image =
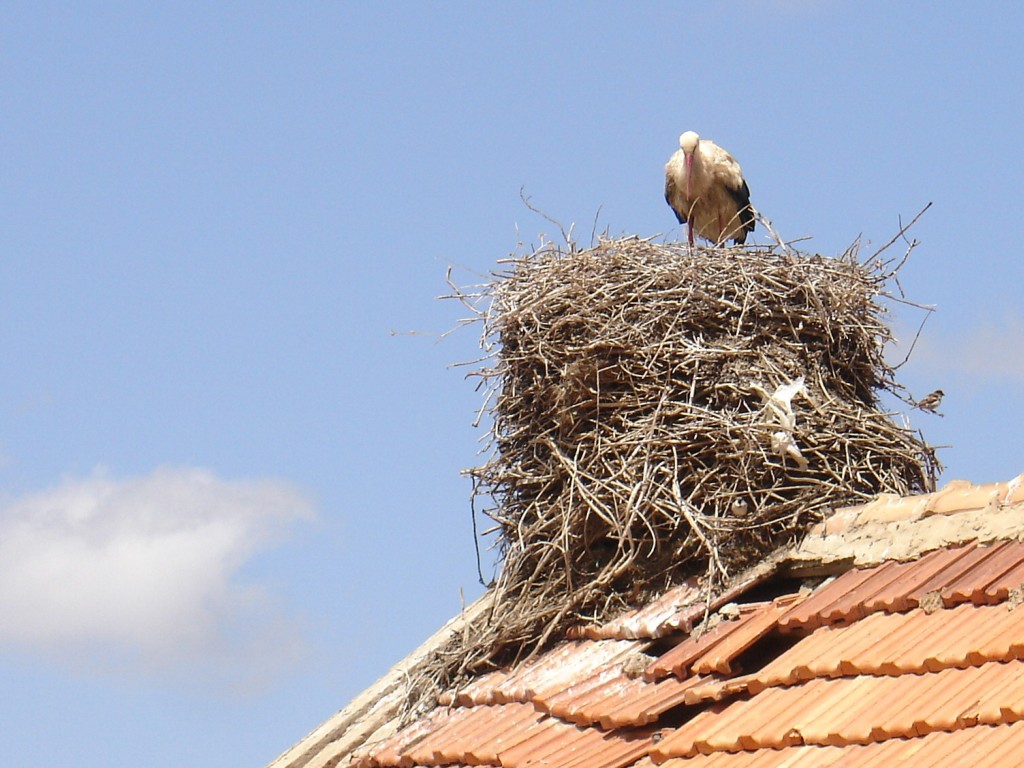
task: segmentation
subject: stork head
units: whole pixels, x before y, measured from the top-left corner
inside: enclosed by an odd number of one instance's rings
[[[679,145],[685,155],[692,156],[700,140],[699,136],[696,132],[688,131],[680,135],[679,140]]]

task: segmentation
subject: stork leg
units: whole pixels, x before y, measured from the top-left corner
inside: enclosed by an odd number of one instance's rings
[[[691,249],[694,245],[694,240],[693,227],[692,222],[688,222],[688,242]]]

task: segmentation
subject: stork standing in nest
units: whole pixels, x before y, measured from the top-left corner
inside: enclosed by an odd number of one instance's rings
[[[680,224],[688,223],[688,244],[694,246],[694,233],[718,246],[730,239],[737,244],[744,243],[748,232],[753,232],[755,225],[754,212],[749,200],[750,193],[739,164],[731,154],[708,139],[703,139],[694,131],[687,131],[679,137],[680,149],[673,154],[666,165],[665,199],[675,213]]]

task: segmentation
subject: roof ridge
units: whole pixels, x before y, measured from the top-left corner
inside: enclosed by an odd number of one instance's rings
[[[941,489],[930,493],[904,496],[883,493],[862,504],[842,508],[809,529],[802,541],[784,556],[786,568],[793,573],[825,573],[846,570],[851,566],[876,565],[886,561],[907,561],[940,548],[972,542],[985,543],[1010,539],[1024,539],[1024,516],[1019,508],[1024,502],[1024,472],[1009,481],[981,484],[955,480],[948,483]]]

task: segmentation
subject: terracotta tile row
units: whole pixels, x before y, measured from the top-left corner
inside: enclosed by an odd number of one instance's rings
[[[649,683],[639,678],[632,680],[621,680],[580,699],[567,707],[551,711],[556,715],[562,714],[572,722],[580,724],[597,724],[604,729],[644,725],[656,722],[661,714],[684,703],[687,691],[696,681],[681,681],[675,678],[668,678],[658,683]]]
[[[782,748],[808,744],[842,746],[922,735],[934,731],[949,731],[976,725],[990,725],[1013,722],[1024,716],[1024,662],[989,663],[964,669],[949,668],[936,673],[890,677],[860,677],[813,680],[788,688],[769,688],[750,699],[712,706],[661,740],[650,752],[655,761],[715,752]]]
[[[353,764],[354,768],[376,768],[380,766],[391,768],[401,765],[403,754],[414,745],[439,728],[450,719],[454,710],[444,707],[438,707],[399,731],[381,743],[375,745],[368,754],[356,755]]]
[[[848,571],[817,591],[808,599],[780,619],[779,626],[785,630],[801,629],[805,630],[832,623],[848,623],[876,611],[905,611],[919,606],[925,598],[933,593],[948,607],[967,600],[976,603],[995,603],[1006,599],[1010,592],[1024,584],[1024,542],[1011,541],[985,546],[968,545],[937,550],[916,561],[907,563],[887,562],[879,566]]]
[[[582,724],[597,721],[579,713],[586,709],[589,702],[596,701],[608,696],[627,697],[627,689],[635,687],[635,682],[628,676],[624,674],[621,667],[608,666],[597,673],[561,691],[545,696],[539,696],[534,699],[535,706],[552,715],[571,722]]]
[[[752,694],[771,686],[790,685],[815,678],[860,675],[894,675],[910,673],[936,672],[949,667],[964,667],[988,662],[1024,659],[1024,611],[1014,609],[1005,603],[991,606],[979,606],[966,602],[955,608],[928,613],[919,609],[903,614],[875,613],[851,625],[821,627],[751,676],[746,688]]]
[[[397,764],[402,767],[447,765],[457,763],[479,764],[486,763],[499,764],[498,752],[520,743],[528,738],[539,738],[552,729],[569,729],[573,727],[539,713],[531,704],[511,703],[499,705],[453,709],[445,722],[403,753]]]
[[[969,727],[950,732],[934,732],[920,737],[900,738],[865,745],[831,746],[802,746],[773,751],[720,752],[683,759],[674,758],[661,763],[660,768],[833,768],[887,768],[891,766],[913,766],[921,768],[962,768],[980,766],[987,768],[1017,768],[1024,753],[1024,721],[1006,725]],[[637,763],[636,768],[653,768],[653,762]]]
[[[499,756],[503,768],[531,768],[535,766],[566,768],[626,768],[647,754],[652,744],[653,731],[646,729],[633,730],[625,733],[606,733],[594,728],[576,729],[572,736],[544,744],[524,742],[518,747],[501,752]]]
[[[496,703],[495,698],[495,690],[509,678],[510,674],[509,670],[497,670],[492,672],[483,674],[475,678],[462,687],[456,690],[443,692],[438,699],[439,705],[446,707],[458,705],[465,707]]]
[[[451,709],[443,720],[437,721],[412,744],[401,747],[383,745],[375,750],[372,756],[355,765],[400,768],[419,766],[491,765],[506,768],[525,768],[536,764],[596,768],[626,768],[648,752],[654,731],[647,729],[632,729],[627,732],[607,732],[597,728],[580,727],[546,715],[527,704],[511,703]]]
[[[644,661],[645,642],[628,640],[571,641],[517,670],[484,675],[445,702],[461,705],[449,710],[439,709],[377,750],[374,763],[384,766],[491,764],[509,767],[530,755],[557,751],[589,734],[607,744],[623,739],[634,728],[653,725],[669,710],[753,694],[750,700],[715,705],[660,743],[655,754],[664,758],[680,748],[685,752],[762,747],[778,748],[796,742],[821,743],[869,741],[884,733],[913,733],[897,716],[893,723],[853,722],[832,734],[820,730],[821,717],[809,721],[801,707],[820,706],[827,701],[888,701],[878,675],[924,675],[961,667],[984,665],[990,675],[1000,667],[988,662],[1024,659],[1024,611],[1011,611],[1007,604],[987,605],[1019,589],[1024,544],[1005,541],[988,547],[964,546],[936,551],[914,563],[891,563],[846,573],[813,593],[784,596],[773,601],[738,606],[739,615],[704,634],[687,638],[655,661]],[[735,658],[777,628],[805,631],[817,623],[819,628],[761,669],[733,678]],[[912,608],[931,595],[941,597],[931,612]],[[659,606],[660,622],[681,593],[677,588],[675,597]],[[686,734],[706,721],[708,731],[699,740]],[[820,688],[835,677],[846,677],[846,687]],[[928,723],[950,723],[948,714],[934,713]],[[793,726],[795,713],[803,713],[806,721]],[[777,717],[765,715],[775,705]],[[944,610],[945,602],[960,606]]]

